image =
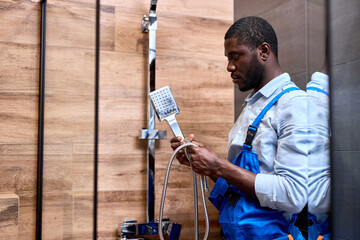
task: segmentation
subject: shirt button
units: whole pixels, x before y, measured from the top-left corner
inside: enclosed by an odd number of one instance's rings
[[[240,129],[237,133],[237,134],[241,134],[241,130]]]
[[[251,108],[251,106],[248,106],[249,111]]]

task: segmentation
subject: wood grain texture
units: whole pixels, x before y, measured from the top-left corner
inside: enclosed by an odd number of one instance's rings
[[[8,91],[12,91],[32,93],[37,93],[39,73],[38,74],[39,66],[39,45],[17,43],[11,42],[0,42],[0,53],[1,51],[0,60],[1,67],[0,82],[0,92]],[[35,31],[34,34],[38,34]]]
[[[202,0],[200,1],[173,1],[159,2],[157,8],[157,13],[162,15],[165,13],[170,13],[174,15],[185,16],[196,16],[200,18],[209,18],[209,16],[215,19],[231,21],[233,20],[233,3],[231,0],[217,1],[206,1]],[[124,11],[143,14],[147,14],[149,10],[150,1],[136,0],[131,1],[127,0],[102,0],[101,3],[103,5],[107,5],[121,7],[125,10]]]
[[[83,143],[92,144],[94,141],[94,98],[92,97],[71,95],[70,96],[64,95],[47,95],[45,102],[45,128],[46,128],[44,140],[46,144],[53,144],[57,143],[61,145],[68,143]]]
[[[196,16],[181,16],[181,21],[179,21],[180,16],[165,13],[162,15],[158,14],[158,22],[157,39],[164,39],[157,42],[156,50],[158,55],[193,57],[203,58],[216,60],[225,59],[220,57],[224,55],[223,48],[223,43],[224,35],[231,22],[227,20],[222,20],[210,18],[200,18]],[[141,32],[141,26],[138,19],[142,19],[144,14],[138,13],[130,13],[125,11],[120,7],[115,8],[116,18],[116,27],[115,50],[123,52],[135,52],[147,54],[148,44],[148,35]],[[177,37],[170,37],[172,36],[179,36]]]
[[[16,194],[12,193],[0,193],[0,238],[3,239],[14,239],[14,240],[18,239],[19,231],[18,225],[19,219],[19,198]]]
[[[92,98],[93,102],[88,104],[94,104],[95,92],[95,72],[94,68],[95,56],[95,51],[86,49],[52,46],[47,47],[46,70],[45,74],[46,76],[46,95],[57,95],[78,96],[82,96]]]
[[[35,163],[36,155],[8,155],[2,154],[0,157],[1,166],[0,171],[0,187],[1,191],[12,192],[21,192],[25,191],[27,192],[31,192],[36,190],[36,167]]]
[[[33,189],[35,190],[29,191],[17,191],[17,195],[18,195],[20,199],[19,218],[19,239],[35,239],[36,221],[35,217],[36,215],[36,188]]]
[[[92,0],[78,1],[49,0],[47,3],[47,45],[51,46],[66,47],[76,49],[90,49],[95,50],[95,20],[96,2]]]
[[[52,0],[47,2],[47,50],[46,69],[44,185],[43,239],[92,239],[93,185],[95,54],[95,0],[67,1]],[[146,128],[148,35],[141,33],[141,18],[149,11],[149,1],[125,1],[101,0],[101,15],[100,96],[99,188],[98,239],[117,239],[117,225],[127,219],[146,220],[146,141],[138,139],[141,128]],[[232,84],[226,71],[226,60],[223,56],[223,35],[232,21],[232,1],[188,1],[168,1],[158,4],[159,22],[157,45],[157,87],[170,85],[181,109],[179,121],[186,134],[194,132],[197,138],[212,146],[225,158],[227,133],[232,123],[233,97]],[[0,96],[0,142],[1,164],[0,191],[15,191],[19,196],[21,205],[18,222],[20,239],[34,239],[35,220],[38,93],[40,1],[15,1],[5,0],[0,3],[0,11],[6,24],[1,24],[0,49],[1,53]],[[193,235],[192,190],[191,171],[175,162],[172,177],[169,183],[169,204],[166,210],[170,217],[184,225],[181,239],[187,239]],[[167,162],[172,152],[167,140],[156,142],[156,190],[157,206]],[[210,208],[212,231],[210,237],[218,239],[217,211]],[[171,132],[167,124],[156,122],[158,128],[167,130],[170,138]]]
[[[102,5],[100,7],[100,16],[101,14],[100,23],[100,35],[102,36],[102,40],[100,43],[100,47],[104,52],[104,50],[113,51],[115,47],[115,7],[113,6]]]
[[[45,109],[45,151],[44,160],[43,239],[92,239],[93,229],[92,223],[93,219],[93,208],[94,158],[95,84],[95,19],[96,2],[92,0],[72,1],[64,1],[52,0],[47,2],[47,43]]]
[[[9,221],[1,222],[0,239],[35,239],[35,220],[36,180],[37,140],[38,100],[40,23],[40,5],[38,0],[30,1],[24,1],[2,0],[0,4],[1,23],[0,28],[1,33],[0,40],[0,153],[0,192],[11,192],[17,194],[16,198],[11,199],[16,201],[10,209],[14,210],[10,215]],[[0,207],[6,207],[2,197]],[[6,214],[2,211],[0,215],[3,220]]]
[[[37,97],[34,93],[11,92],[0,92],[0,134],[1,136],[0,143],[23,144],[34,144],[37,140]]]
[[[0,39],[1,42],[14,43],[20,43],[33,44],[35,45],[39,43],[40,25],[39,23],[40,19],[40,0],[24,1],[2,0],[0,4],[0,11],[1,19],[0,30],[1,34]]]

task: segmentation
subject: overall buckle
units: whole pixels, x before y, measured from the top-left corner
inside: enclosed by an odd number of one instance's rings
[[[228,200],[229,204],[233,207],[235,207],[241,196],[240,194],[236,192],[229,186],[227,190],[224,195]]]
[[[250,147],[252,144],[252,142],[256,134],[258,128],[252,125],[249,125],[246,138],[245,140],[245,144],[249,145]]]

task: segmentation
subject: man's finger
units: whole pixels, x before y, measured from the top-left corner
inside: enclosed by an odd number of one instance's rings
[[[170,143],[176,142],[180,142],[181,141],[181,137],[175,137],[171,139],[170,138]]]

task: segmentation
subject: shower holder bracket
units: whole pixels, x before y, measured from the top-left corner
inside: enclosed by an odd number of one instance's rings
[[[145,33],[149,32],[148,26],[149,24],[149,17],[148,19],[147,15],[144,15],[142,22],[142,32]]]
[[[152,140],[166,140],[167,138],[167,131],[165,130],[147,129],[143,128],[141,131],[139,139]]]

